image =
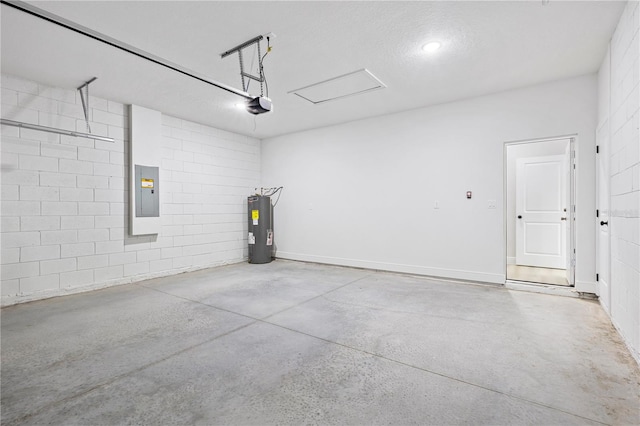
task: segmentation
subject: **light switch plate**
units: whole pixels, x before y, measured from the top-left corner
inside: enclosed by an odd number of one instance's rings
[[[496,209],[496,200],[488,200],[488,208],[491,209]]]

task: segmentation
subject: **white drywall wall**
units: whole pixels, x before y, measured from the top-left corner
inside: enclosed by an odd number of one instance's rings
[[[129,192],[129,230],[129,235],[154,235],[159,233],[161,228],[161,220],[159,214],[155,217],[137,217],[138,204],[136,206],[136,193],[141,194],[140,189],[141,183],[135,179],[137,166],[158,168],[159,182],[153,182],[155,196],[160,195],[157,188],[161,188],[164,178],[160,174],[162,159],[161,151],[158,147],[158,143],[162,138],[162,114],[157,111],[135,105],[128,105],[125,109],[128,113],[129,141],[128,176],[130,177],[128,186]],[[142,200],[138,200],[141,205]]]
[[[609,163],[610,179],[609,183],[610,195],[609,232],[611,243],[610,262],[611,318],[630,348],[636,360],[640,363],[640,129],[640,45],[639,41],[640,21],[639,1],[629,1],[621,17],[599,72],[598,121],[610,130]]]
[[[2,305],[138,280],[244,260],[247,255],[246,197],[260,184],[260,145],[258,140],[162,115],[162,136],[155,147],[161,158],[160,230],[158,236],[128,236],[128,129],[127,108],[119,103],[92,97],[90,103],[91,130],[96,134],[115,137],[115,143],[63,136],[2,125],[1,141],[2,165]],[[81,101],[75,90],[58,89],[2,74],[2,118],[86,132]]]
[[[597,110],[595,74],[422,109],[267,139],[262,144],[262,184],[266,186],[285,185],[282,197],[274,212],[278,257],[501,283],[505,280],[506,245],[503,196],[503,151],[505,142],[577,134],[577,290],[595,292],[595,269],[594,134]],[[496,200],[496,209],[488,209],[489,200]],[[472,200],[466,199],[465,192],[474,191]],[[362,95],[362,106],[366,108],[367,95]]]

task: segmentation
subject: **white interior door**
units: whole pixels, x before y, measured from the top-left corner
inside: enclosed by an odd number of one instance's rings
[[[553,156],[522,158],[516,160],[516,264],[522,265],[562,269],[566,269],[566,235],[564,226],[567,216],[564,210],[566,201],[564,196],[565,168],[565,155],[554,155]]]
[[[611,314],[610,262],[610,245],[609,222],[609,135],[608,121],[598,128],[596,138],[599,152],[597,155],[597,187],[598,215],[597,222],[598,230],[597,234],[598,238],[598,254],[597,258],[598,290],[600,301],[604,309]]]

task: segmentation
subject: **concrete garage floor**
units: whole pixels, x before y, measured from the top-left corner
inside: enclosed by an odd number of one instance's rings
[[[2,355],[1,378],[2,424],[154,424],[640,424],[640,370],[596,301],[505,290],[501,287],[443,282],[427,278],[279,260],[267,265],[239,264],[9,307],[2,310]]]

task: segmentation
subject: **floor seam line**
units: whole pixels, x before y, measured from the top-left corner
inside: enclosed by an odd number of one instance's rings
[[[255,321],[246,326],[260,322],[274,326],[332,344],[336,345],[382,359],[442,377],[454,381],[519,400],[580,418],[602,424],[607,424],[600,421],[589,418],[538,402],[490,388],[430,370],[416,366],[378,354],[346,345],[341,343],[332,341],[324,338],[293,329],[268,321],[268,319],[272,317],[309,302],[346,287],[359,281],[377,274],[374,272],[318,295],[292,306],[262,318],[258,318],[232,311],[202,302],[177,295],[165,292],[161,290],[139,284],[142,287],[188,301],[196,303],[229,313],[239,315]]]
[[[427,312],[405,311],[389,309],[382,307],[371,306],[355,303],[343,302],[327,298],[323,296],[325,300],[331,303],[342,305],[350,306],[379,311],[410,315],[423,316],[434,318],[438,318],[450,320],[456,320],[475,323],[479,323],[491,325],[499,325],[503,323],[497,322],[480,321],[472,319],[464,319],[466,318],[447,316],[443,315],[431,314]]]
[[[358,278],[281,310],[267,315],[261,318],[245,314],[168,292],[160,289],[145,285],[141,282],[131,283],[148,290],[164,294],[176,299],[180,299],[222,312],[236,315],[247,320],[247,323],[232,329],[214,337],[182,349],[127,372],[116,375],[78,393],[47,404],[37,409],[33,413],[29,413],[8,422],[10,424],[19,424],[52,408],[74,401],[100,389],[156,366],[164,362],[188,354],[191,350],[199,351],[202,346],[223,338],[227,337],[250,327],[260,323],[272,326],[298,334],[323,342],[396,364],[486,391],[529,404],[600,424],[609,424],[602,421],[597,420],[523,397],[488,387],[415,365],[380,354],[321,337],[272,322],[273,318],[290,310],[297,308],[321,298],[333,303],[342,303],[326,297],[330,293],[336,292],[358,282],[375,276],[378,272],[374,272]],[[503,287],[495,287],[497,288],[509,290]],[[215,310],[208,313],[215,314]],[[461,281],[459,284],[468,284]]]
[[[46,410],[63,403],[68,402],[88,394],[99,388],[106,386],[133,374],[143,371],[148,368],[156,365],[172,358],[183,354],[191,350],[229,335],[259,322],[259,318],[253,321],[248,323],[196,344],[180,350],[164,357],[134,369],[105,380],[85,390],[57,401],[52,402],[41,407],[33,412],[9,421],[8,425],[21,423],[30,418],[41,413]]]
[[[576,417],[608,426],[608,423],[593,419],[558,408],[551,406],[516,395],[509,394],[499,390],[486,387],[482,385],[470,382],[441,373],[417,366],[412,365],[402,361],[386,357],[386,356],[360,349],[338,342],[327,339],[287,327],[264,320],[258,320],[261,322],[281,328],[289,331],[307,336],[327,343],[332,344],[358,352],[411,368],[415,369],[464,384],[502,395],[525,402],[549,409],[557,411]]]
[[[10,421],[9,424],[19,423],[44,411],[45,410],[65,402],[74,400],[95,390],[108,385],[128,376],[144,370],[169,359],[187,352],[198,347],[211,342],[257,323],[260,322],[267,324],[276,325],[255,317],[229,310],[171,293],[139,283],[133,283],[137,286],[173,297],[228,313],[238,315],[253,321],[248,323],[217,336],[186,348],[140,367],[118,375],[95,385],[88,389],[73,395],[45,405],[34,412],[28,414]],[[338,290],[375,274],[369,274],[364,276],[309,299],[287,308],[281,311],[268,315],[265,319],[323,296],[331,292]]]
[[[139,283],[138,285],[147,289],[167,295],[173,297],[204,306],[218,310],[224,312],[233,314],[256,321],[259,321],[260,319],[252,316],[233,311],[200,301],[192,299],[182,296],[174,294],[158,289],[151,287],[145,286]]]
[[[287,311],[324,296],[330,293],[344,288],[361,280],[369,277],[375,275],[375,273],[373,273],[356,279],[332,289],[288,307],[280,311],[273,313],[261,318],[254,317],[249,315],[227,309],[200,301],[164,291],[153,287],[150,287],[140,283],[136,283],[138,286],[173,297],[212,308],[225,312],[237,315],[257,321],[265,320],[269,318]]]
[[[366,278],[373,276],[376,273],[372,273],[356,279],[345,284],[327,291],[323,293],[301,302],[297,304],[286,308],[282,310],[268,315],[259,320],[267,322],[267,319],[285,312],[291,309],[295,308],[312,301],[323,297],[328,294],[342,289],[348,286]]]

